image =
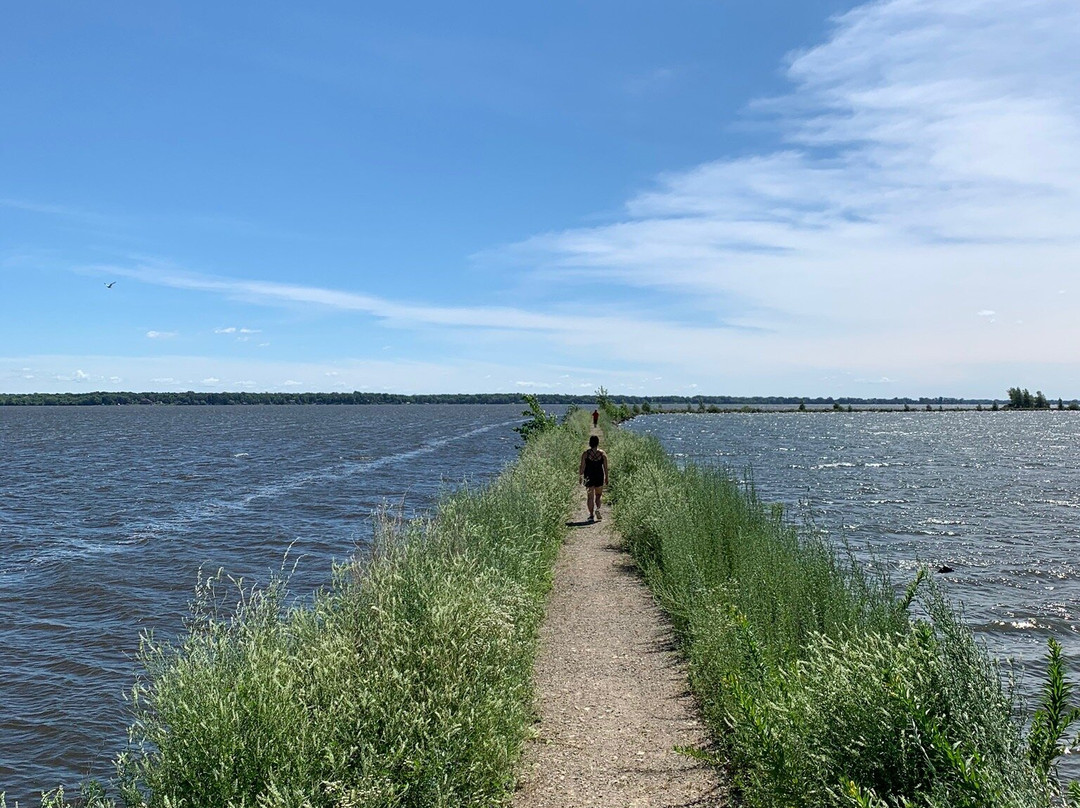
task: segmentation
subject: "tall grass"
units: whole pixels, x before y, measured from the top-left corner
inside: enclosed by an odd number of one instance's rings
[[[429,520],[398,523],[383,519],[370,556],[334,570],[333,585],[302,605],[291,605],[281,580],[259,591],[233,589],[220,576],[201,580],[186,636],[175,645],[145,636],[140,650],[144,673],[132,689],[133,724],[130,746],[118,761],[118,799],[128,806],[385,806],[425,808],[498,805],[507,799],[524,738],[532,719],[531,674],[544,602],[576,479],[577,457],[588,427],[580,415],[566,428],[546,430],[529,438],[520,458],[488,487],[449,495]],[[110,804],[100,793],[94,793],[93,804]]]
[[[767,506],[726,471],[677,467],[655,440],[618,430],[608,436],[615,521],[659,600],[672,616],[689,660],[692,684],[717,739],[717,748],[703,755],[729,767],[745,804],[752,806],[1045,806],[1061,800],[1050,766],[1039,767],[1039,752],[1056,751],[1067,709],[1055,701],[1050,707],[1060,718],[1044,721],[1047,737],[1027,742],[996,666],[923,574],[898,598],[889,581],[875,577],[814,534],[788,524],[780,508]]]

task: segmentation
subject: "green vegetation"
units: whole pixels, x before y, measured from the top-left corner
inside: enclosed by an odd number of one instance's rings
[[[1008,389],[1007,393],[1009,400],[1009,409],[1026,409],[1049,410],[1050,406],[1049,402],[1046,397],[1041,391],[1037,391],[1034,396],[1025,388],[1014,387]],[[1063,409],[1061,405],[1064,402],[1059,402],[1059,409]]]
[[[558,418],[545,412],[535,395],[527,395],[523,397],[528,407],[522,413],[528,420],[513,429],[527,441],[531,438],[555,428],[558,424]]]
[[[1057,653],[1040,711],[1027,738],[1000,681],[999,670],[922,571],[899,599],[889,581],[875,576],[815,535],[789,525],[779,507],[766,505],[725,471],[678,468],[653,439],[616,431],[609,435],[615,521],[654,592],[673,620],[690,664],[691,682],[716,737],[716,750],[686,750],[728,766],[747,806],[863,806],[867,808],[989,806],[1045,806],[1062,803],[1052,766],[1075,714]]]
[[[520,456],[490,487],[448,495],[429,520],[402,523],[382,520],[369,558],[335,569],[332,587],[299,605],[290,602],[281,580],[262,590],[239,589],[216,576],[201,581],[186,637],[175,645],[144,637],[140,657],[145,671],[132,690],[131,746],[118,761],[118,801],[129,806],[393,806],[397,808],[502,804],[508,797],[521,747],[532,718],[531,678],[538,626],[576,480],[577,457],[588,429],[583,413],[564,427],[531,435]],[[97,788],[83,804],[103,807],[113,803]],[[49,807],[65,805],[63,795],[53,793]]]
[[[117,392],[96,391],[83,393],[54,393],[0,394],[0,406],[209,405],[359,405],[382,404],[516,404],[522,399],[521,393],[441,394],[412,395],[355,391],[335,393],[306,392],[302,393],[210,392]],[[614,409],[609,414],[615,422],[635,414],[661,411],[700,412],[762,411],[761,407],[779,407],[829,409],[838,403],[842,408],[879,406],[896,409],[928,404],[966,408],[994,403],[989,399],[970,399],[943,397],[889,398],[758,396],[663,396],[657,397],[619,396],[617,401],[601,387],[596,398]],[[537,394],[535,398],[542,405],[593,405],[587,396],[564,394]],[[1059,400],[1059,408],[1080,409],[1078,402],[1065,403]]]
[[[0,406],[87,406],[110,405],[361,405],[382,404],[517,404],[523,397],[518,393],[406,395],[402,394],[356,392],[348,393],[271,393],[237,392],[96,392],[68,393],[0,394]],[[562,395],[544,395],[539,398],[543,404],[570,404],[584,402],[582,396]]]
[[[200,581],[185,636],[173,645],[145,636],[140,655],[144,671],[133,688],[131,742],[118,761],[114,797],[94,782],[85,786],[77,804],[87,808],[217,806],[482,806],[506,804],[531,715],[531,674],[543,604],[574,488],[576,462],[590,423],[586,411],[574,411],[562,428],[529,396],[522,454],[491,486],[447,496],[430,519],[405,522],[382,518],[369,556],[334,570],[332,586],[302,602],[289,601],[284,580],[256,591],[213,576]],[[1079,718],[1058,643],[1050,642],[1047,681],[1027,733],[993,663],[922,570],[903,595],[812,532],[801,531],[725,471],[678,467],[654,439],[607,429],[615,522],[658,599],[671,616],[688,659],[691,682],[717,739],[715,749],[684,751],[728,768],[745,806],[901,808],[1080,806],[1080,784],[1061,791],[1054,764],[1069,744],[1069,729]],[[600,388],[604,422],[623,411]],[[70,806],[61,790],[43,796],[42,808]]]

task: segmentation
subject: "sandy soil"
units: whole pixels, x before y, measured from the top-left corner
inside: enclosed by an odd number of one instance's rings
[[[572,808],[579,806],[614,808],[665,808],[727,805],[727,794],[716,771],[676,752],[673,747],[705,744],[707,736],[688,688],[685,671],[675,651],[669,624],[651,597],[629,555],[624,552],[609,519],[589,524],[583,492],[573,528],[561,551],[541,637],[541,648],[535,676],[540,721],[535,739],[528,744],[513,808]]]

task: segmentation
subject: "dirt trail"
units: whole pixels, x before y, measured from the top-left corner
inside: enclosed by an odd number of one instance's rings
[[[540,720],[537,737],[528,745],[513,808],[661,808],[721,806],[728,802],[716,771],[672,750],[676,746],[705,744],[706,734],[688,689],[685,671],[676,653],[669,624],[654,602],[608,519],[590,524],[582,493],[574,525],[557,561],[535,676]]]

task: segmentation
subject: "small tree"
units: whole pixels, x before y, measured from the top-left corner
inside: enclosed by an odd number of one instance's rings
[[[514,429],[526,442],[535,436],[556,426],[559,422],[556,417],[545,412],[539,404],[537,396],[532,394],[526,394],[523,398],[528,408],[521,413],[529,419]]]
[[[595,392],[597,403],[597,409],[612,421],[616,422],[620,421],[619,408],[612,399],[605,387],[601,386]]]

